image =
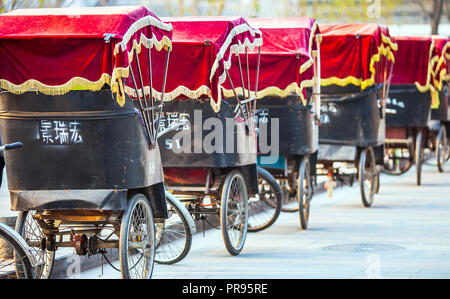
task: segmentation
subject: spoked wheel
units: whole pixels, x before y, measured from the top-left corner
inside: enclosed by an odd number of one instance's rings
[[[437,164],[439,172],[444,172],[445,170],[445,164],[449,150],[446,128],[443,124],[441,126],[437,135],[436,142],[436,152]]]
[[[261,167],[257,167],[258,175],[258,185],[259,193],[249,199],[249,207],[248,232],[255,232],[263,230],[271,226],[276,220],[278,218],[281,211],[281,207],[283,198],[283,193],[277,181],[268,171]]]
[[[313,192],[311,175],[310,170],[309,161],[307,157],[303,157],[299,170],[299,174],[297,182],[297,198],[299,207],[299,211],[300,221],[302,229],[307,229],[308,224],[309,220],[310,210],[310,202],[312,198]]]
[[[158,223],[156,226],[156,244],[155,261],[160,264],[173,264],[182,260],[188,253],[191,247],[192,241],[192,235],[187,221],[180,209],[174,204],[174,200],[176,200],[172,194],[166,192],[166,201],[168,212],[168,218],[162,223]]]
[[[238,255],[241,251],[245,243],[248,227],[248,195],[245,181],[239,170],[234,170],[227,175],[222,188],[220,212],[220,222],[223,239],[227,250],[231,255]]]
[[[155,233],[152,209],[146,196],[142,194],[136,194],[128,202],[127,210],[125,211],[121,221],[119,247],[119,254],[122,278],[127,279],[146,279],[151,278],[154,264],[155,250]]]
[[[423,156],[422,137],[422,133],[423,132],[419,131],[416,136],[415,148],[414,153],[414,159],[416,166],[416,184],[420,186],[421,184],[421,176],[423,160]]]
[[[36,264],[34,271],[35,277],[37,279],[47,279],[50,277],[53,267],[55,256],[55,251],[50,251],[44,248],[43,244],[45,244],[44,241],[46,237],[44,234],[42,229],[38,223],[33,217],[36,212],[34,211],[23,211],[18,214],[16,225],[16,230],[25,240],[29,244],[31,252],[34,257]],[[42,244],[38,246],[35,244]]]
[[[372,205],[374,197],[376,184],[376,171],[375,156],[372,147],[367,147],[361,151],[359,162],[359,173],[358,177],[359,181],[361,197],[365,207],[369,207]]]
[[[33,279],[33,270],[29,259],[26,253],[16,238],[21,238],[17,233],[10,228],[5,225],[0,224],[0,279]]]

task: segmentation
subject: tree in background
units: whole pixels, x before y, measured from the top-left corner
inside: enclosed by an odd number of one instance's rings
[[[418,0],[414,0],[413,2],[420,6],[424,14],[430,19],[430,23],[433,35],[438,33],[438,29],[441,19],[442,14],[444,14],[450,22],[450,7],[449,0],[440,0],[424,1]],[[445,1],[445,6],[443,5]],[[444,7],[445,9],[447,11],[444,11]]]

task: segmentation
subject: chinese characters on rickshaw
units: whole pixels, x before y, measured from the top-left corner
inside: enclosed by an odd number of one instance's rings
[[[152,275],[155,246],[155,232],[154,223],[163,221],[167,216],[161,159],[156,139],[155,116],[159,108],[152,99],[163,96],[166,77],[168,56],[171,51],[172,26],[159,20],[155,15],[144,7],[85,8],[63,9],[21,9],[1,16],[0,35],[0,51],[3,58],[0,66],[1,101],[0,125],[4,142],[22,141],[23,147],[5,155],[12,210],[20,211],[16,228],[31,247],[37,261],[36,278],[48,278],[51,274],[56,248],[73,247],[78,255],[106,254],[108,248],[119,249],[120,270],[123,278],[148,278]],[[150,93],[150,97],[140,94],[136,95],[137,87]],[[153,71],[153,83],[147,76]]]
[[[320,25],[319,28],[323,37],[321,45],[321,116],[319,130],[319,146],[317,175],[328,175],[327,189],[330,196],[336,179],[343,181],[348,175],[352,184],[354,176],[358,175],[361,197],[365,207],[371,206],[379,185],[377,165],[383,165],[385,134],[385,113],[384,108],[389,88],[394,60],[393,52],[398,48],[391,38],[387,27],[374,24],[342,24],[338,25]]]

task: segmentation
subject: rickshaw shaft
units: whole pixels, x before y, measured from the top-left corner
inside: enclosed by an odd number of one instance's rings
[[[119,248],[119,241],[106,241],[98,240],[97,239],[96,244],[97,249],[106,248]],[[72,241],[66,241],[62,242],[54,242],[54,245],[56,248],[61,247],[74,247],[74,242]],[[42,246],[42,242],[36,241],[30,241],[32,242],[27,242],[30,247],[37,247],[41,248]]]

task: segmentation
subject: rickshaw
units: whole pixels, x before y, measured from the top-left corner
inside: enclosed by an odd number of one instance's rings
[[[420,37],[396,36],[395,40],[398,45],[398,50],[395,56],[396,62],[393,71],[392,84],[386,104],[386,160],[383,167],[383,172],[394,175],[399,175],[409,170],[414,163],[416,167],[416,184],[421,186],[421,175],[424,158],[424,148],[427,144],[430,121],[432,98],[436,93],[431,81],[431,60],[434,47],[434,42],[430,36]]]
[[[259,142],[258,165],[263,167],[273,175],[281,186],[281,190],[274,189],[272,193],[282,192],[284,198],[281,211],[299,211],[300,224],[303,229],[307,228],[309,218],[310,202],[313,192],[312,170],[316,165],[310,166],[310,157],[318,151],[318,125],[320,102],[319,70],[320,60],[318,54],[320,38],[317,24],[313,18],[256,18],[247,20],[251,26],[260,30],[263,34],[264,44],[259,55],[254,53],[249,54],[250,71],[255,71],[258,66],[256,62],[260,59],[260,69],[261,73],[258,83],[257,101],[258,105],[257,121],[259,128]],[[258,209],[264,211],[265,219],[260,216],[253,221],[261,221],[255,226],[265,228],[272,224],[278,216],[277,211],[274,207],[274,200],[270,201],[265,198],[260,198],[253,203],[258,205]],[[253,92],[240,82],[240,73],[235,70],[230,74],[241,96],[246,94],[248,98]],[[227,89],[224,93],[228,98],[233,96],[232,89]],[[272,151],[268,152],[261,145],[271,145]],[[312,87],[315,82],[313,94],[310,90],[307,95],[307,87]],[[246,67],[246,61],[242,64]]]
[[[434,49],[433,56],[431,61],[432,65],[431,69],[432,73],[431,77],[433,86],[435,90],[435,103],[432,104],[430,127],[430,135],[428,147],[435,151],[437,166],[439,172],[444,172],[446,162],[450,157],[450,147],[449,143],[450,139],[450,115],[449,102],[450,56],[450,38],[446,36],[432,36],[434,44]]]
[[[321,50],[321,107],[319,131],[319,149],[318,153],[316,175],[328,175],[326,186],[329,196],[332,196],[332,191],[336,180],[352,184],[354,178],[358,177],[361,199],[365,207],[371,207],[379,185],[379,174],[377,165],[382,165],[384,156],[385,126],[385,118],[384,105],[388,92],[394,59],[393,52],[397,47],[391,38],[387,27],[375,24],[341,24],[337,25],[319,25],[322,36]]]
[[[164,112],[159,120],[161,130],[172,127],[174,122],[178,129],[167,133],[159,139],[166,188],[184,203],[194,219],[216,226],[217,215],[226,249],[232,255],[239,255],[246,240],[248,220],[248,196],[258,192],[256,163],[256,140],[253,117],[253,100],[242,101],[238,111],[233,111],[230,105],[222,95],[221,86],[228,77],[230,68],[235,67],[231,62],[231,56],[261,46],[262,40],[260,32],[250,27],[244,19],[239,17],[182,17],[162,19],[174,25],[173,48],[167,83],[167,91],[164,98]],[[252,74],[252,85],[257,78],[257,74]]]
[[[63,247],[74,248],[74,253],[82,256],[100,254],[107,260],[113,250],[118,249],[122,278],[150,278],[153,271],[155,244],[154,224],[163,221],[167,216],[163,175],[155,127],[150,120],[149,112],[160,108],[141,96],[135,102],[125,91],[144,71],[159,70],[159,76],[153,76],[156,90],[165,84],[168,59],[172,45],[171,40],[172,26],[161,21],[153,13],[143,7],[97,7],[42,9],[20,9],[0,16],[0,51],[2,58],[0,65],[0,125],[3,142],[21,141],[24,146],[11,152],[6,156],[7,177],[12,210],[20,211],[15,228],[30,247],[36,260],[35,278],[48,278],[51,274],[56,250]],[[138,57],[145,53],[149,57],[164,53],[165,60],[149,60],[139,71]],[[158,91],[164,93],[164,87]]]

